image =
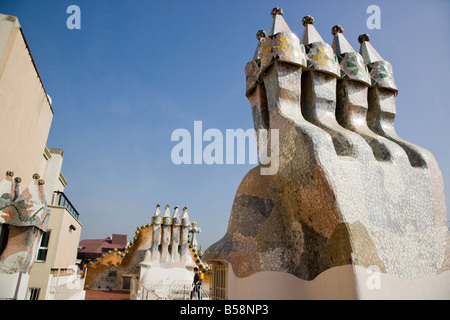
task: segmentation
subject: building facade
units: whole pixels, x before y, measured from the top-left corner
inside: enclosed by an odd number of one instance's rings
[[[0,14],[0,116],[2,120],[2,129],[5,134],[0,135],[1,154],[0,163],[0,298],[7,299],[23,299],[25,296],[31,269],[33,265],[41,236],[46,232],[49,214],[45,199],[44,188],[44,182],[38,174],[41,166],[42,152],[45,148],[53,116],[53,112],[50,100],[45,90],[24,35],[17,18],[12,16]]]
[[[23,31],[16,17],[0,14],[0,115],[3,133],[0,137],[1,154],[0,161],[0,188],[0,299],[45,299],[58,297],[58,291],[65,282],[72,289],[78,286],[74,277],[78,271],[76,264],[76,257],[81,228],[77,212],[63,192],[67,182],[61,171],[63,152],[59,149],[47,149],[46,144],[53,116],[51,101],[41,80]],[[65,295],[59,295],[62,300],[72,297],[82,298],[82,290],[65,290]]]
[[[46,199],[49,199],[48,207],[50,214],[47,230],[41,237],[35,263],[31,271],[26,298],[34,300],[55,300],[84,299],[84,276],[80,273],[79,262],[77,258],[78,244],[80,239],[82,226],[79,220],[79,213],[63,191],[67,181],[61,171],[63,159],[63,150],[51,148],[45,150],[41,170],[45,175],[45,191]]]
[[[116,249],[120,251],[124,252],[127,245],[127,235],[123,234],[112,234],[112,236],[108,236],[104,239],[87,239],[81,240],[79,244],[78,255],[78,259],[88,262],[95,259],[100,257],[110,251]]]

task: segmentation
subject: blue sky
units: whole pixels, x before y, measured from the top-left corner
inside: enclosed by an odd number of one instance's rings
[[[268,1],[229,1],[69,0],[0,0],[0,13],[18,16],[46,90],[53,100],[54,115],[47,146],[64,149],[63,172],[69,183],[65,191],[79,212],[82,225],[82,238],[103,238],[106,234],[123,233],[132,237],[137,226],[147,224],[154,213],[156,204],[188,206],[191,219],[197,221],[202,231],[197,240],[205,249],[225,234],[235,193],[243,177],[255,165],[173,165],[170,152],[176,143],[171,141],[171,133],[178,128],[186,128],[192,132],[195,119],[203,121],[203,129],[214,128],[221,130],[253,127],[250,105],[245,96],[245,64],[252,58],[257,42],[255,35],[259,29],[269,30],[271,22],[270,10],[277,5],[283,8],[285,19],[292,30],[300,36],[303,30],[300,19],[308,13],[315,18],[315,26],[326,42],[332,43],[331,26],[341,23],[347,40],[358,50],[358,34],[370,33],[371,42],[384,59],[392,63],[398,88],[396,130],[401,137],[431,151],[439,163],[445,181],[447,200],[450,193],[449,107],[448,96],[450,73],[448,31],[450,27],[450,2],[445,0],[415,1]],[[67,9],[72,4],[81,8],[81,30],[70,30],[66,27]],[[365,24],[370,15],[365,12],[369,5],[378,5],[381,10],[381,29],[369,30]]]

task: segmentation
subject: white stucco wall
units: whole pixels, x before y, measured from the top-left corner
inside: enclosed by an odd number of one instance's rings
[[[228,300],[326,300],[330,299],[337,300],[374,300],[378,299],[391,300],[400,299],[429,300],[450,300],[450,271],[435,276],[411,280],[403,279],[366,269],[360,266],[346,265],[332,268],[327,270],[311,281],[302,280],[288,273],[276,272],[260,272],[246,278],[238,278],[234,276],[230,266],[228,266]]]

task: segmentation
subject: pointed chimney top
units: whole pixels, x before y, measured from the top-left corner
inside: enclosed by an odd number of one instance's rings
[[[160,216],[161,215],[160,208],[160,204],[157,204],[156,209],[155,216]]]
[[[331,31],[331,32],[334,37],[332,47],[335,53],[339,55],[342,54],[349,52],[355,52],[354,48],[353,48],[344,36],[343,33],[343,27],[339,25],[334,25]]]
[[[393,75],[392,66],[389,62],[384,60],[381,56],[369,42],[370,38],[367,34],[363,34],[358,37],[358,39],[361,44],[360,53],[363,58],[366,65],[370,65],[370,69],[369,71],[371,78],[372,85],[389,89],[394,90],[396,93],[398,90]]]
[[[313,24],[314,24],[314,19],[312,16],[308,15],[304,17],[303,16],[302,23],[305,28],[303,33],[302,40],[301,40],[304,45],[307,45],[311,43],[318,42],[325,42],[315,28]]]
[[[283,10],[278,7],[274,7],[271,12],[271,16],[274,18],[268,35],[271,36],[276,34],[280,32],[292,32],[291,30],[285,21],[283,17]]]
[[[370,64],[377,61],[384,61],[384,60],[381,56],[370,43],[370,38],[368,34],[364,33],[364,34],[359,35],[358,40],[361,45],[360,49],[360,53],[364,59],[364,60],[366,64]]]
[[[176,205],[174,208],[174,211],[173,218],[180,218],[179,209],[177,208],[180,208]]]
[[[169,209],[170,207],[171,206],[167,205],[166,204],[165,209],[164,217],[170,217],[170,213]]]
[[[182,219],[189,218],[188,211],[187,212],[187,207],[186,205],[183,209],[183,214]]]

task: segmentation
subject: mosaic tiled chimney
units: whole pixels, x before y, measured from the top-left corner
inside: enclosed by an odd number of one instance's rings
[[[180,218],[179,207],[175,206],[172,215],[168,204],[165,208],[164,214],[161,213],[161,208],[158,204],[150,223],[137,227],[136,234],[127,246],[124,252],[115,249],[90,262],[85,266],[87,270],[86,281],[86,287],[95,290],[110,290],[127,289],[125,285],[131,283],[123,279],[137,279],[138,285],[151,289],[155,283],[162,283],[169,284],[174,281],[191,281],[193,277],[193,268],[197,267],[206,273],[208,269],[197,252],[195,245],[195,234],[201,231],[196,225],[196,221],[191,223],[187,208],[185,206]],[[132,292],[138,287],[132,287]],[[189,240],[189,233],[193,234]]]
[[[170,213],[169,205],[166,206],[164,216],[161,216],[160,205],[157,205],[156,212],[152,219],[152,240],[150,246],[144,260],[143,264],[148,265],[166,267],[173,265],[177,265],[185,263],[189,260],[190,254],[188,249],[189,233],[193,233],[193,239],[195,239],[193,231],[196,227],[192,228],[187,209],[187,207],[184,208],[182,218],[180,218],[178,206],[175,206],[173,216]],[[194,221],[192,225],[197,225]]]
[[[0,275],[2,285],[6,288],[10,287],[11,291],[18,290],[18,285],[21,281],[25,283],[29,276],[32,267],[35,261],[41,236],[47,229],[47,227],[50,211],[47,207],[43,188],[44,182],[37,173],[33,175],[33,181],[21,192],[20,188],[21,178],[19,177],[14,178],[14,172],[8,171],[5,178],[0,181]],[[8,298],[15,296],[13,291]]]
[[[273,8],[272,13],[273,20],[269,33],[261,30],[257,33],[257,48],[253,58],[246,66],[246,95],[251,105],[255,129],[279,129],[279,171],[274,175],[260,175],[261,165],[251,170],[242,181],[236,193],[226,236],[205,251],[204,260],[228,262],[237,278],[244,278],[265,271],[288,273],[304,280],[313,280],[323,272],[338,266],[357,265],[367,268],[375,266],[384,274],[401,279],[416,279],[438,275],[450,269],[449,235],[446,223],[446,206],[442,174],[434,157],[430,152],[398,137],[394,127],[397,91],[391,64],[383,59],[370,43],[368,34],[359,36],[360,52],[356,52],[344,36],[342,25],[332,27],[333,46],[326,43],[315,28],[313,16],[306,16],[302,19],[303,33],[301,39],[288,27],[280,8]]]

